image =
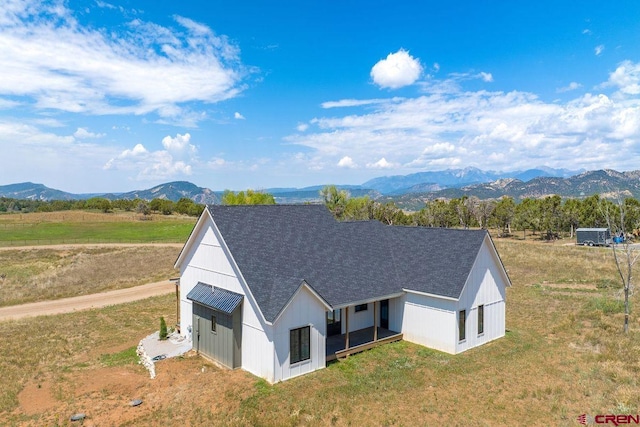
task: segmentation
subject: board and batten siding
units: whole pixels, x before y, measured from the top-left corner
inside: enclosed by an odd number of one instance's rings
[[[182,255],[182,260],[180,266],[180,317],[181,333],[192,340],[193,326],[192,322],[193,304],[185,296],[200,282],[228,290],[245,296],[242,306],[242,339],[241,350],[242,368],[258,376],[265,378],[273,378],[273,343],[271,326],[264,322],[259,312],[257,305],[245,288],[233,263],[224,249],[220,235],[210,215],[206,214],[201,216],[185,248],[186,253]]]
[[[296,292],[289,303],[274,323],[275,369],[275,375],[272,382],[277,382],[311,372],[326,367],[326,306],[305,286],[301,286]],[[310,359],[290,365],[290,330],[310,325]]]
[[[505,313],[506,288],[508,280],[497,255],[487,237],[482,245],[458,302],[458,310],[466,310],[466,339],[456,343],[456,353],[458,353],[504,336],[506,326]],[[478,309],[479,305],[484,305],[484,330],[483,334],[478,334]]]
[[[231,315],[211,308],[196,302],[193,306],[194,342],[194,346],[197,350],[221,364],[232,369],[241,367],[241,351],[240,347],[242,330],[240,321],[241,313],[241,306],[238,306]],[[216,327],[214,332],[212,326],[212,316],[216,317]]]
[[[341,333],[346,334],[346,323],[345,312],[348,308],[348,316],[349,330],[350,332],[374,326],[373,307],[373,303],[368,303],[366,311],[355,312],[355,307],[353,304],[347,308],[343,308],[341,320]],[[378,302],[377,315],[379,319],[380,308]]]
[[[406,290],[406,294],[402,298],[404,304],[401,333],[402,331],[404,340],[449,353],[455,353],[456,347],[456,301],[435,297]]]

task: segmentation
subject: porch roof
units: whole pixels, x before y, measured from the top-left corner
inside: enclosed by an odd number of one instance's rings
[[[239,294],[220,288],[214,287],[210,285],[199,282],[187,295],[187,299],[194,301],[219,311],[229,314],[233,312],[243,299],[243,295]]]

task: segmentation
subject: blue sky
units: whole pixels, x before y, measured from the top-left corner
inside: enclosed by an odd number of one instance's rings
[[[4,0],[0,15],[0,185],[30,180],[70,192],[128,191],[178,179],[214,189],[293,187],[327,183],[358,184],[377,176],[470,167],[499,171],[522,170],[535,167],[640,170],[640,1],[437,2],[374,1],[245,1],[60,1]]]

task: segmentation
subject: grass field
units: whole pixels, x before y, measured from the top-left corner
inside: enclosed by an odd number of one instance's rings
[[[73,247],[66,249],[36,248],[0,250],[0,277],[5,277],[0,280],[0,306],[4,306],[90,294],[116,289],[120,289],[168,279],[177,275],[173,265],[180,251],[178,247],[136,246],[130,247]]]
[[[157,365],[158,378],[150,381],[141,368],[132,363],[132,348],[140,338],[158,329],[158,319],[162,314],[170,325],[175,321],[175,301],[172,295],[86,312],[0,323],[0,375],[5,386],[0,389],[0,425],[66,425],[71,412],[86,412],[92,425],[290,426],[305,425],[391,425],[400,426],[433,425],[487,426],[504,425],[579,425],[575,418],[581,414],[637,414],[640,410],[640,317],[636,314],[637,296],[632,297],[632,317],[629,334],[622,334],[623,315],[619,289],[610,249],[586,248],[549,243],[495,239],[496,245],[514,285],[507,290],[507,333],[504,338],[455,356],[403,342],[383,346],[332,364],[326,369],[272,386],[246,372],[222,370],[197,357],[164,360]],[[27,413],[18,409],[21,393],[40,387],[47,388],[55,402],[45,412]],[[123,375],[134,384],[124,388],[107,384],[88,388],[87,379]],[[132,397],[146,400],[137,412],[125,408]]]
[[[154,215],[151,220],[141,220],[139,215],[132,213],[101,213],[78,211],[19,214],[10,214],[0,215],[0,246],[47,245],[69,243],[138,243],[171,242],[184,243],[192,230],[196,219],[192,217]]]

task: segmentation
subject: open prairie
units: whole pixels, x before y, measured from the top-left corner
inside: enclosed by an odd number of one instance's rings
[[[134,348],[140,339],[157,329],[160,315],[175,324],[175,297],[171,295],[90,311],[0,323],[0,374],[4,380],[0,396],[0,423],[8,425],[67,425],[72,414],[82,412],[88,415],[83,425],[185,425],[198,426],[221,425],[407,425],[578,425],[576,418],[582,414],[636,414],[640,409],[640,323],[635,311],[637,296],[633,296],[631,328],[627,336],[622,333],[623,316],[618,282],[610,249],[586,248],[549,243],[500,239],[494,240],[514,285],[507,292],[507,337],[456,356],[449,355],[404,342],[383,346],[332,364],[323,370],[272,386],[246,372],[223,370],[194,355],[157,362],[158,377],[152,380],[136,362]],[[100,264],[103,252],[86,255]],[[129,407],[130,400],[143,399],[141,407]]]

